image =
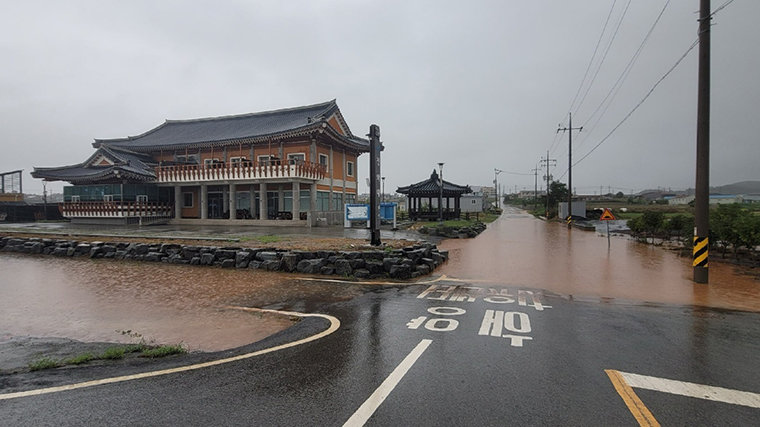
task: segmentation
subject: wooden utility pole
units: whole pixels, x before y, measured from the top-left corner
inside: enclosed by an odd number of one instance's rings
[[[709,154],[710,110],[710,31],[711,11],[710,0],[700,0],[699,38],[698,87],[696,162],[695,205],[695,231],[693,251],[693,280],[697,283],[708,283],[709,188]]]
[[[569,120],[568,127],[562,128],[563,127],[558,128],[557,133],[561,131],[568,131],[569,140],[568,159],[568,201],[567,199],[568,207],[568,219],[572,217],[572,192],[573,194],[572,185],[572,131],[575,130],[582,131],[583,127],[575,128],[572,127],[572,113],[569,113]],[[571,225],[568,221],[568,227]]]
[[[539,169],[538,163],[535,168],[531,170],[534,172],[534,210],[538,209],[537,208],[537,176]]]
[[[368,135],[370,138],[370,242],[372,246],[379,246],[381,243],[379,225],[380,225],[379,214],[379,196],[381,176],[381,152],[383,147],[380,141],[380,129],[378,125],[374,124],[370,126],[370,132]]]

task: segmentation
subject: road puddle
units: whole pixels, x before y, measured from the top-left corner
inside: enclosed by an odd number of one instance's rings
[[[135,342],[135,332],[147,341],[169,344],[183,343],[190,350],[217,351],[252,343],[284,329],[293,324],[290,319],[268,314],[256,314],[221,308],[228,305],[238,305],[280,308],[309,311],[317,302],[350,298],[358,292],[353,288],[297,281],[290,276],[268,272],[132,262],[117,262],[110,260],[68,259],[9,254],[0,254],[0,339],[13,336],[64,337],[84,341]],[[132,336],[121,331],[131,331]]]
[[[490,225],[488,229],[475,239],[446,240],[439,246],[450,251],[450,260],[439,271],[451,277],[483,280],[506,285],[539,288],[567,295],[593,296],[640,301],[699,305],[756,311],[760,311],[760,282],[752,276],[736,273],[733,266],[716,262],[710,263],[710,285],[703,285],[692,283],[691,257],[680,257],[674,252],[636,242],[626,238],[613,236],[609,250],[606,236],[577,229],[569,229],[562,223],[548,223],[508,210],[502,217]]]

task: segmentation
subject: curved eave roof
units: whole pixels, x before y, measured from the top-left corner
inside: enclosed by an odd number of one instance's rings
[[[156,176],[152,171],[126,166],[80,167],[82,166],[67,166],[69,167],[51,168],[35,168],[31,175],[35,178],[44,179],[50,181],[65,181],[73,183],[71,184],[109,181],[126,179],[124,180],[150,181],[155,180]]]
[[[413,195],[437,196],[441,191],[441,185],[439,185],[439,180],[437,172],[434,170],[429,179],[404,187],[399,187],[396,191],[397,193],[415,196]],[[454,195],[460,195],[473,192],[468,185],[462,186],[443,180],[442,193],[447,196]]]
[[[332,129],[326,121],[336,113],[343,123],[336,101],[332,100],[323,103],[300,107],[248,114],[184,120],[167,120],[159,126],[140,135],[114,139],[96,139],[93,146],[114,146],[142,152],[164,149],[193,148],[204,146],[218,146],[245,143],[262,142],[267,140],[301,136]],[[337,142],[361,151],[368,151],[369,142],[353,135],[349,132],[348,137],[332,131]]]

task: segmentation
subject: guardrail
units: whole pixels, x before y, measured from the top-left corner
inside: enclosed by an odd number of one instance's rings
[[[324,178],[326,174],[326,167],[320,164],[307,162],[296,164],[283,164],[273,165],[254,162],[244,162],[232,164],[184,165],[159,166],[155,168],[158,183],[173,183],[240,180],[261,180],[289,178],[298,178],[312,180],[319,180]]]
[[[171,218],[174,214],[174,206],[168,203],[156,202],[65,202],[59,204],[59,210],[64,217],[71,218],[80,218],[84,217],[95,218],[117,218],[140,217],[154,217]]]

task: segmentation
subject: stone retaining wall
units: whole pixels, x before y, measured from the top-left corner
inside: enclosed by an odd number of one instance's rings
[[[116,242],[84,242],[43,238],[29,238],[1,237],[0,242],[0,251],[70,257],[108,258],[113,259],[171,263],[243,269],[247,268],[271,271],[297,272],[307,274],[339,275],[344,277],[369,278],[389,277],[395,279],[409,279],[428,274],[448,259],[448,251],[439,251],[434,244],[425,243],[402,249],[355,251],[315,251],[285,250],[270,248],[250,248],[182,245],[178,244],[155,244]]]

